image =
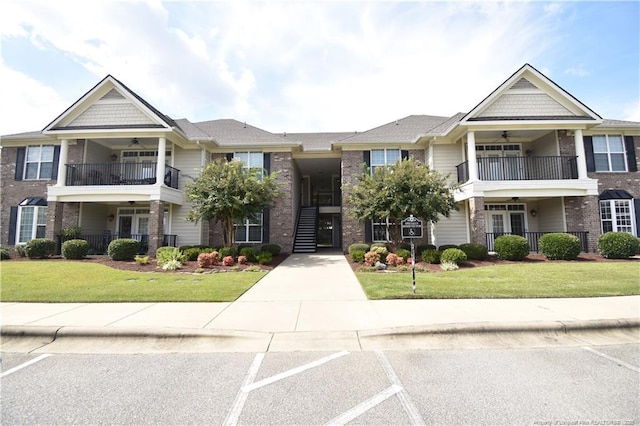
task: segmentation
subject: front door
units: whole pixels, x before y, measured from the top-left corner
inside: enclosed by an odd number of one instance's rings
[[[128,215],[120,215],[118,222],[118,234],[120,238],[131,238],[132,230],[132,216]]]

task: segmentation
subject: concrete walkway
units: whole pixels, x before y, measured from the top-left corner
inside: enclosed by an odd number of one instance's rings
[[[434,336],[456,334],[535,331],[555,334],[578,330],[624,329],[633,331],[631,336],[637,336],[640,323],[640,296],[558,299],[405,300],[368,301],[344,256],[337,251],[314,254],[293,254],[233,303],[1,303],[2,349],[25,348],[53,351],[63,343],[85,344],[83,351],[103,347],[108,336],[116,346],[126,337],[140,342],[142,338],[153,341],[152,347],[167,349],[161,342],[173,341],[173,348],[195,350],[243,351],[337,349],[360,350],[367,346],[364,342],[402,343],[403,347],[416,345],[419,336],[428,337],[432,345]],[[87,346],[90,339],[101,339],[98,345],[95,340]]]

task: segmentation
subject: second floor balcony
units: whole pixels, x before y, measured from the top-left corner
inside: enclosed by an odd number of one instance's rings
[[[124,162],[126,163],[96,163],[74,164],[66,164],[66,186],[85,186],[108,185],[154,185],[157,181],[156,177],[157,163],[152,162],[132,163]],[[179,170],[165,164],[164,169],[164,174],[161,178],[163,183],[168,187],[178,189],[179,181]]]
[[[478,180],[485,181],[560,180],[578,179],[577,156],[539,156],[509,157],[489,157],[477,158]],[[457,178],[459,183],[466,183],[469,179],[469,165],[467,161],[457,165]]]

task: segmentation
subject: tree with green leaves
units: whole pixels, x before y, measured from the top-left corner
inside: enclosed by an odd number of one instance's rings
[[[440,217],[449,217],[452,210],[458,210],[453,195],[456,186],[448,183],[446,177],[422,164],[417,159],[406,159],[385,167],[376,167],[374,173],[366,166],[361,176],[357,176],[357,184],[346,188],[347,193],[346,200],[352,207],[349,214],[360,221],[382,219],[388,218],[390,225],[390,235],[392,244],[396,247],[401,243],[401,221],[411,215],[424,220],[437,222]]]
[[[224,233],[226,244],[232,245],[235,241],[234,223],[240,223],[246,218],[254,217],[273,205],[275,198],[280,195],[279,186],[276,180],[277,173],[265,174],[263,170],[244,168],[242,161],[227,161],[223,159],[217,159],[205,167],[200,176],[192,183],[186,184],[186,195],[191,204],[191,209],[187,216],[187,220],[196,222],[200,220],[215,220],[221,223]]]

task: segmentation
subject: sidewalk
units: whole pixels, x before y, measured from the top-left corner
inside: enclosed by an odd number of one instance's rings
[[[2,349],[54,351],[66,347],[84,347],[84,351],[116,350],[125,343],[154,348],[163,351],[170,347],[195,351],[331,350],[336,349],[359,350],[378,346],[419,347],[426,342],[434,346],[436,337],[446,341],[443,336],[480,335],[527,332],[556,336],[569,333],[615,329],[625,331],[626,338],[637,336],[640,325],[640,296],[564,299],[391,300],[369,302],[341,252],[340,253],[293,254],[233,303],[55,303],[0,303],[2,315]]]

